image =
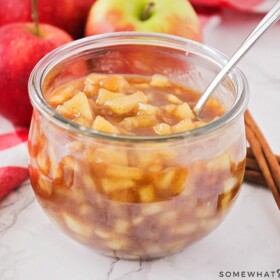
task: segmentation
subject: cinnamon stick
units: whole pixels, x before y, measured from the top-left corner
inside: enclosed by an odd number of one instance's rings
[[[245,173],[244,178],[246,181],[254,183],[261,186],[267,186],[266,181],[264,177],[260,171],[252,170],[245,170]]]
[[[249,182],[252,182],[261,186],[266,187],[267,187],[267,184],[264,177],[263,176],[261,171],[250,147],[248,147],[247,150],[246,161],[246,165],[244,179]],[[280,156],[278,155],[273,155],[277,158],[278,162],[279,164],[280,162]]]
[[[247,147],[247,160],[248,158],[255,159],[254,155],[251,148],[249,147]],[[280,164],[280,155],[276,154],[273,155],[276,157],[276,158],[279,164]]]
[[[258,164],[254,158],[247,157],[246,160],[246,169],[251,170],[260,171]]]
[[[258,164],[259,167],[262,172],[265,179],[273,195],[279,209],[280,209],[280,167],[277,160],[267,142],[265,138],[255,122],[248,111],[245,114],[246,133],[247,139]]]

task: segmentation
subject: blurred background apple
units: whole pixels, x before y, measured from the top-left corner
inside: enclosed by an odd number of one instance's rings
[[[41,23],[47,23],[58,27],[66,31],[71,34],[75,38],[79,38],[83,36],[85,23],[88,12],[91,6],[96,0],[58,0],[60,1],[52,0],[38,0],[38,7],[39,19]],[[17,22],[23,22],[32,21],[32,0],[0,0],[0,26],[10,23]]]
[[[38,32],[34,23],[13,23],[0,27],[0,105],[0,114],[12,121],[16,125],[25,126],[29,126],[32,112],[32,107],[29,100],[27,87],[29,75],[35,65],[43,56],[57,47],[69,42],[72,41],[72,37],[64,31],[56,27],[45,24],[40,24]]]
[[[200,22],[195,12],[190,3],[186,0],[149,0],[135,0],[131,1],[125,0],[98,0],[92,7],[89,13],[86,25],[85,36],[117,31],[131,31],[154,32],[166,33],[174,35],[180,36],[199,41],[202,41],[202,35]]]

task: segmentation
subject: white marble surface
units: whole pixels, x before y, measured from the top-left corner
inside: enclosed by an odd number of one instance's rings
[[[280,269],[280,214],[270,192],[252,185],[244,184],[242,191],[234,208],[227,218],[217,230],[200,242],[173,256],[150,262],[130,262],[111,259],[97,254],[73,241],[67,237],[51,224],[35,200],[30,185],[26,183],[0,203],[0,280],[7,280],[105,280],[122,279],[143,280],[172,279],[177,280],[190,279],[194,280],[231,279],[248,279],[248,277],[219,277],[220,271],[253,271],[270,272]],[[240,65],[248,78],[251,90],[250,107],[251,111],[270,142],[274,151],[280,153],[280,131],[277,127],[280,120],[280,113],[279,109],[280,101],[280,23],[267,33],[242,61]],[[230,56],[259,20],[259,16],[238,14],[225,11],[219,25],[212,29],[208,29],[205,35],[206,42]],[[266,277],[249,279],[279,279],[276,273],[273,278],[270,273],[270,278]]]

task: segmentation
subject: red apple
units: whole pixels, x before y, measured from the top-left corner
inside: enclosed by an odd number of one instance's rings
[[[103,33],[118,31],[131,31],[154,32],[166,33],[180,36],[199,41],[202,41],[200,22],[195,12],[190,3],[186,0],[149,0],[135,0],[131,1],[123,0],[98,0],[92,7],[89,13],[86,25],[85,34],[87,36]]]
[[[38,3],[38,9],[39,19],[41,23],[46,23],[51,24],[63,29],[69,33],[75,38],[79,38],[82,37],[87,14],[91,6],[96,0],[62,0],[58,1],[54,0],[39,0]],[[22,22],[31,21],[32,7],[32,0],[0,0],[0,26],[10,23],[17,22]]]
[[[36,63],[46,54],[57,47],[69,42],[72,41],[71,36],[64,31],[56,27],[45,24],[40,25],[40,32],[38,36],[36,33],[36,29],[34,23],[14,23],[0,27],[0,110],[0,114],[9,119],[16,125],[24,126],[28,126],[30,122],[32,111],[32,107],[29,100],[27,85],[29,76]]]

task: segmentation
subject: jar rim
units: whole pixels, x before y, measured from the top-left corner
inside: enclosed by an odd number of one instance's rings
[[[204,136],[212,133],[228,125],[239,116],[244,113],[248,103],[248,83],[242,71],[237,67],[230,71],[228,75],[233,83],[237,92],[237,97],[230,110],[216,120],[201,127],[179,133],[175,133],[164,135],[156,135],[148,136],[113,134],[103,132],[82,126],[65,118],[49,105],[43,95],[42,85],[45,77],[50,72],[52,68],[73,55],[86,50],[108,46],[126,44],[155,45],[167,47],[190,52],[190,50],[205,55],[217,63],[223,68],[229,58],[217,50],[204,44],[181,37],[165,34],[149,32],[140,32],[128,31],[122,32],[107,33],[84,38],[71,42],[56,49],[45,56],[36,64],[29,78],[28,87],[30,100],[34,108],[50,121],[54,123],[58,126],[72,132],[86,136],[112,141],[131,142],[165,142],[170,140],[189,139]]]

